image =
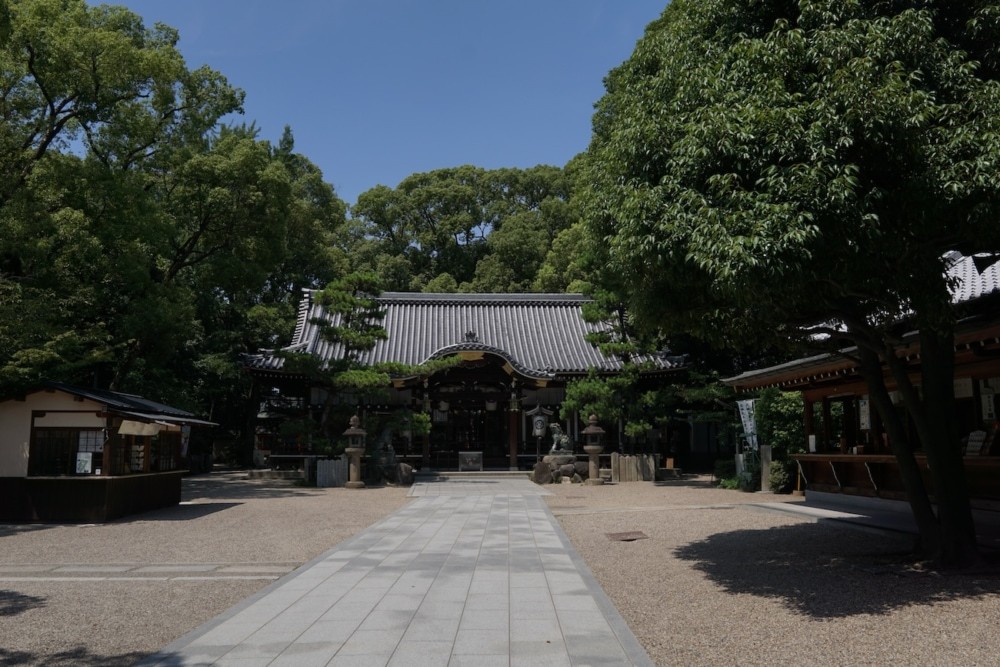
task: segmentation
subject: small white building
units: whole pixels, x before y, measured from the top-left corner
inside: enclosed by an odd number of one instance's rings
[[[20,397],[0,401],[0,521],[101,521],[179,503],[182,466],[192,425],[213,425],[188,412],[133,395],[105,390],[82,388],[59,383],[49,383]]]

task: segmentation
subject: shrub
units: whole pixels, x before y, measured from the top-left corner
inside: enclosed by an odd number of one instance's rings
[[[789,462],[781,461],[772,461],[770,465],[769,476],[769,488],[774,493],[785,493],[790,492],[793,481],[793,477],[789,469]]]
[[[737,474],[735,461],[731,459],[720,459],[715,462],[714,475],[720,488],[734,490],[749,490],[748,485],[752,483],[753,474],[746,471],[740,474]],[[759,486],[759,474],[757,477]]]

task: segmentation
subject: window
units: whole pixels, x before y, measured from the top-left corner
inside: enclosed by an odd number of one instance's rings
[[[103,430],[85,430],[79,432],[76,456],[76,474],[101,474],[103,462],[104,442]]]
[[[181,436],[180,432],[163,432],[154,437],[129,435],[115,436],[108,440],[103,429],[52,428],[35,428],[29,454],[28,476],[100,475],[125,475],[179,470]]]
[[[156,471],[170,471],[178,469],[180,441],[180,432],[162,432],[153,439],[151,449],[151,470]]]
[[[34,429],[29,456],[29,476],[94,475],[100,475],[102,470],[105,438],[103,429],[43,428]]]
[[[127,449],[127,473],[141,473],[146,472],[146,451],[145,438],[132,435],[128,435],[123,437],[123,442]]]

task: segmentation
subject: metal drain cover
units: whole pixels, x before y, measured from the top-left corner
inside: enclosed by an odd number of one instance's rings
[[[606,534],[609,539],[613,541],[618,541],[629,542],[649,538],[646,534],[640,531],[628,531],[630,532],[612,533],[608,533]]]

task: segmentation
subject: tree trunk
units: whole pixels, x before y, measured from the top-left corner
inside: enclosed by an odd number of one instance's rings
[[[248,395],[243,404],[244,406],[240,431],[237,435],[237,448],[239,461],[242,467],[253,468],[255,463],[254,458],[254,453],[256,446],[256,435],[257,419],[260,408],[261,399],[258,382],[251,377]]]
[[[883,423],[892,452],[896,458],[907,497],[917,525],[919,538],[919,550],[923,556],[933,556],[941,550],[942,535],[939,522],[935,514],[902,420],[893,405],[885,383],[882,363],[875,351],[859,346],[862,372],[866,379],[871,400]]]
[[[932,478],[934,499],[937,505],[942,537],[941,548],[935,559],[944,567],[962,567],[979,562],[980,558],[977,545],[975,528],[956,422],[954,390],[954,337],[951,331],[945,333],[922,326],[920,335],[921,369],[923,396],[921,415],[915,417],[922,446],[927,458]]]

